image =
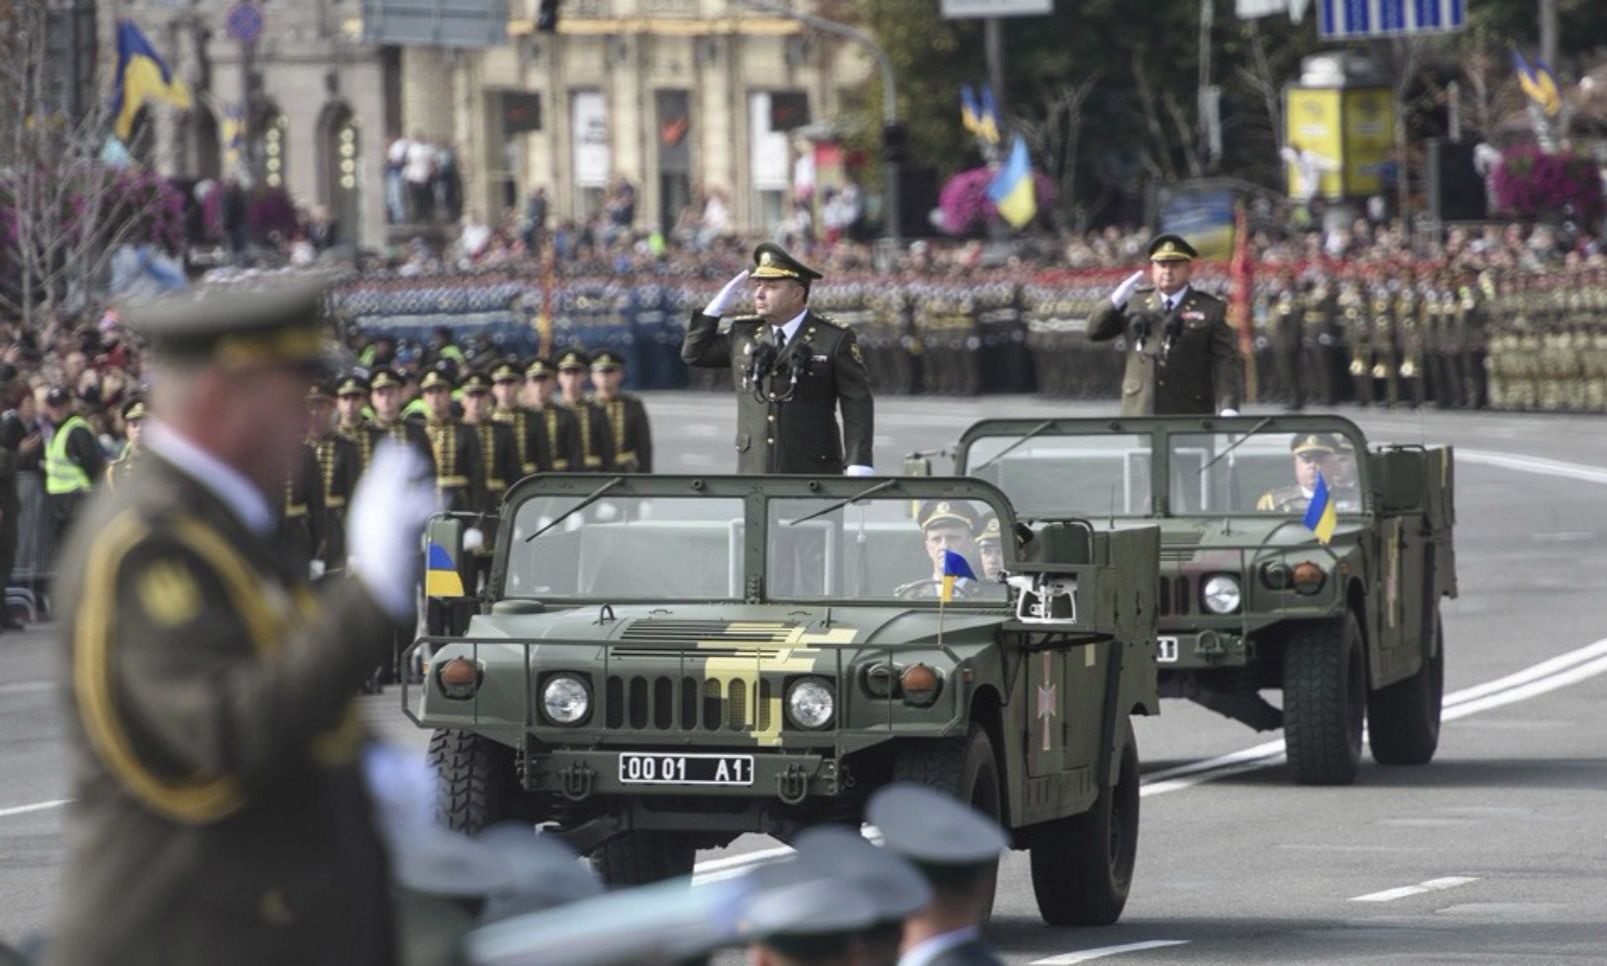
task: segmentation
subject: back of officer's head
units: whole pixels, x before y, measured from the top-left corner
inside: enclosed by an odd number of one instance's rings
[[[950,795],[923,786],[901,783],[888,786],[872,796],[867,808],[867,819],[881,830],[886,849],[916,865],[932,889],[932,901],[914,916],[976,925],[985,916],[993,890],[999,857],[1009,844],[999,824]]]

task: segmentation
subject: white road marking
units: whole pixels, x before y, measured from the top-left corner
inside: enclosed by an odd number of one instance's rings
[[[57,688],[57,682],[51,681],[25,681],[0,684],[0,694],[29,693],[48,691]]]
[[[0,809],[0,817],[8,817],[51,809],[69,804],[70,800],[63,799],[46,801]]]
[[[1442,891],[1479,881],[1478,877],[1452,876],[1428,880],[1416,885],[1390,889],[1351,898],[1349,901],[1381,903],[1437,891]]]
[[[1126,953],[1177,946],[1187,944],[1191,941],[1169,939],[1144,941],[1077,951],[1032,961],[1031,966],[1067,966]]]
[[[1456,449],[1455,460],[1556,477],[1607,485],[1607,469],[1590,465],[1498,452]]]

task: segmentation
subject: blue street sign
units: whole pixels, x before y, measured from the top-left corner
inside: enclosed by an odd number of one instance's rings
[[[226,29],[230,36],[241,44],[252,44],[258,40],[264,28],[264,18],[260,7],[249,0],[241,0],[230,8],[226,15]]]
[[[1450,31],[1462,28],[1465,24],[1465,0],[1320,0],[1319,31],[1322,37],[1332,39],[1361,38],[1390,35],[1413,34]]]

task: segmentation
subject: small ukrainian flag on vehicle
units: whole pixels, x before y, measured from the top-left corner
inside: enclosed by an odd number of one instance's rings
[[[1331,498],[1325,478],[1319,470],[1311,501],[1303,519],[1304,526],[1313,531],[1320,543],[1324,545],[1330,543],[1337,524],[1337,514],[1335,504]]]
[[[432,541],[428,546],[426,561],[425,590],[426,597],[447,598],[465,597],[462,578],[451,556],[443,546]]]
[[[952,600],[955,584],[960,580],[976,581],[976,577],[965,557],[961,554],[951,550],[944,550],[941,601],[947,602]]]

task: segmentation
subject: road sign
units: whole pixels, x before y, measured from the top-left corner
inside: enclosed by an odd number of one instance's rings
[[[1053,0],[941,0],[941,15],[947,19],[989,18],[1013,16],[1047,15],[1053,12]]]
[[[241,0],[229,9],[226,16],[226,30],[233,39],[243,44],[253,44],[259,39],[265,24],[263,13],[257,4],[248,0]]]
[[[1461,29],[1465,24],[1466,0],[1320,0],[1319,18],[1319,34],[1326,38],[1349,38],[1441,32]]]

